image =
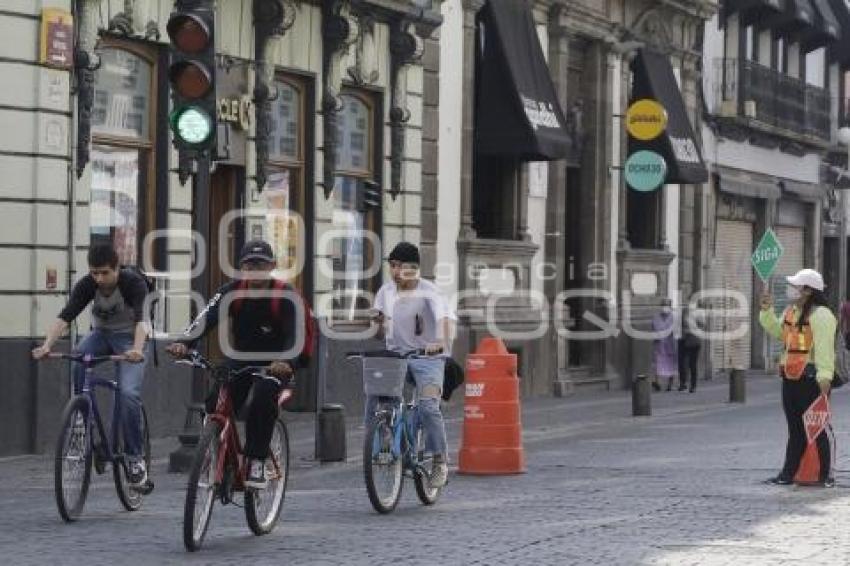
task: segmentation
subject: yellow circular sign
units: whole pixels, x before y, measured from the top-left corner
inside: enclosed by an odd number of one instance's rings
[[[636,139],[645,141],[653,139],[660,135],[665,129],[668,121],[667,113],[663,106],[655,100],[651,99],[640,99],[631,104],[628,109],[626,115],[626,127],[629,134]]]

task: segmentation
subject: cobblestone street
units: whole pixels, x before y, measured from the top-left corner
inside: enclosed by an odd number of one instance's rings
[[[432,508],[421,507],[408,480],[400,507],[391,516],[378,516],[368,504],[358,458],[361,430],[354,426],[348,440],[349,462],[321,466],[311,461],[312,422],[300,416],[290,425],[295,460],[281,524],[269,537],[255,538],[248,531],[241,508],[216,507],[204,549],[193,556],[182,550],[181,526],[185,476],[166,474],[166,456],[174,445],[171,439],[156,444],[154,474],[157,488],[137,514],[121,511],[108,475],[97,477],[81,521],[70,526],[61,522],[54,507],[51,459],[42,456],[0,460],[0,545],[4,564],[232,564],[244,559],[257,564],[535,564],[713,565],[846,564],[850,559],[850,541],[840,533],[850,518],[847,440],[849,396],[844,390],[833,396],[839,457],[836,489],[767,486],[761,482],[778,470],[784,448],[785,427],[775,379],[750,379],[747,405],[729,405],[727,381],[703,382],[697,393],[654,393],[652,418],[631,418],[628,392],[590,394],[565,400],[541,399],[524,403],[527,474],[504,477],[472,477],[453,474],[442,499]],[[460,435],[459,401],[448,409],[451,443],[456,450]]]

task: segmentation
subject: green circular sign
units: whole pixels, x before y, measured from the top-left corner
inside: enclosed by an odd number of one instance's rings
[[[662,156],[656,152],[648,150],[642,150],[636,152],[628,157],[625,164],[625,179],[627,184],[635,190],[642,192],[650,192],[656,189],[663,184],[666,177],[667,170],[667,166],[666,162]]]
[[[200,109],[195,107],[188,107],[179,113],[175,121],[176,133],[185,143],[197,145],[204,143],[211,136],[213,124],[211,119],[207,113]]]

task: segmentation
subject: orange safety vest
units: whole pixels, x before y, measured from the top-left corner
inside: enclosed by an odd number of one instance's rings
[[[782,326],[782,338],[786,355],[784,363],[780,368],[788,379],[799,380],[803,375],[806,366],[809,362],[809,355],[813,346],[813,335],[808,320],[804,321],[801,329],[793,319],[793,309],[789,307],[784,314]]]

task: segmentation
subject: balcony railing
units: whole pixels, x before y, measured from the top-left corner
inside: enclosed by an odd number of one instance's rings
[[[715,91],[718,101],[726,108],[731,103],[736,115],[742,115],[748,118],[789,131],[807,135],[826,140],[830,139],[831,126],[829,93],[825,89],[809,85],[800,80],[754,62],[725,59],[719,62],[718,69],[722,75],[721,83]]]

